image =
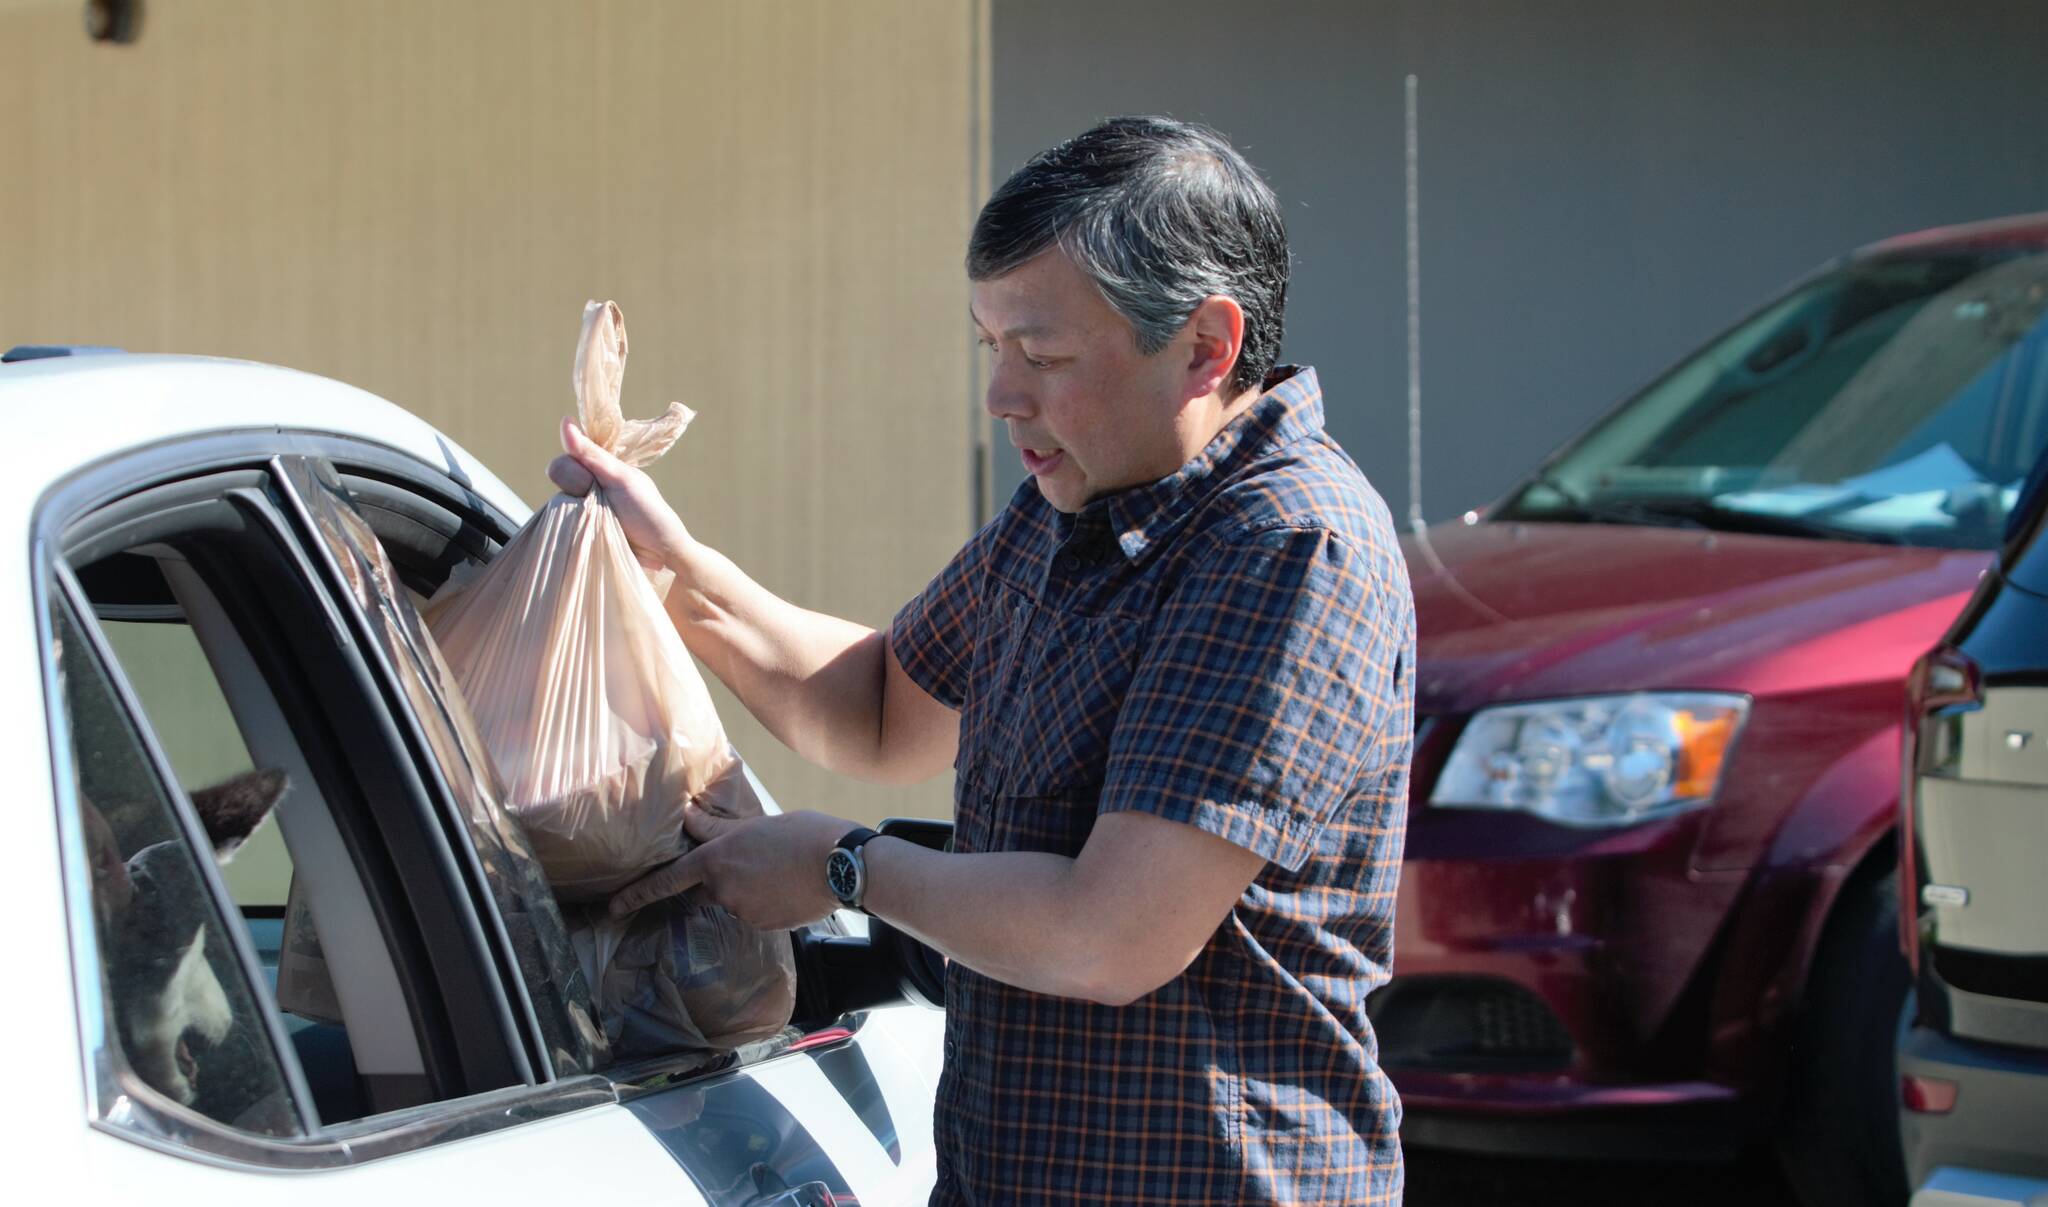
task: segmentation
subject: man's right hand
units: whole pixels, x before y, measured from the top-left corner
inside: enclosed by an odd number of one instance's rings
[[[594,486],[601,488],[636,552],[648,566],[677,569],[692,541],[685,525],[644,470],[626,464],[590,440],[571,418],[562,420],[561,435],[565,453],[548,464],[548,478],[564,493],[582,497]]]
[[[761,587],[724,556],[694,540],[647,474],[601,449],[573,422],[564,420],[561,437],[567,453],[548,465],[549,478],[564,492],[578,497],[600,487],[642,563],[651,569],[667,568],[677,576],[663,603],[689,651],[720,679],[776,738],[814,765],[873,782],[903,784],[926,779],[952,765],[957,749],[959,715],[917,687],[889,651],[886,632],[794,606]]]

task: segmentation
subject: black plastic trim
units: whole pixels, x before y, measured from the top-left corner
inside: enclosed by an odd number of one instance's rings
[[[1538,1115],[1497,1115],[1409,1108],[1404,1115],[1400,1131],[1403,1147],[1447,1150],[1488,1155],[1633,1161],[1658,1160],[1717,1162],[1732,1159],[1755,1138],[1760,1119],[1742,1114],[1733,1103],[1663,1105],[1654,1109],[1616,1108]]]
[[[1948,986],[1982,996],[2012,999],[2040,1007],[2048,1007],[2048,955],[2015,955],[1980,952],[1933,944],[1928,953],[1941,977]],[[2048,1046],[2048,1013],[2044,1013],[2044,1046]]]
[[[452,954],[474,962],[473,986],[455,993],[443,985],[443,1004],[450,1012],[468,1071],[471,1057],[487,1056],[481,1036],[499,1035],[511,1060],[510,1078],[495,1070],[487,1083],[470,1085],[472,1092],[512,1083],[550,1081],[554,1074],[544,1059],[538,1061],[538,1027],[500,918],[491,905],[474,849],[449,825],[452,796],[416,718],[399,690],[397,673],[347,591],[346,582],[289,478],[284,457],[272,461],[283,503],[297,523],[299,556],[308,559],[307,573],[326,586],[325,596],[347,615],[346,627],[366,665],[371,691],[386,705],[375,717],[400,757],[391,764],[422,841],[417,848],[393,852],[415,867],[400,872],[409,886],[414,875],[437,876],[443,884],[462,889],[447,896],[447,914],[438,918],[435,933],[425,934],[438,966]]]

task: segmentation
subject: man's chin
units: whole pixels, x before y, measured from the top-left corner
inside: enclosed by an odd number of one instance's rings
[[[1088,500],[1081,492],[1069,484],[1037,475],[1034,481],[1042,497],[1054,509],[1066,514],[1078,513]]]

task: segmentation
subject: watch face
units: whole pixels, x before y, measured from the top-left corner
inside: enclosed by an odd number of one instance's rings
[[[835,848],[828,857],[826,875],[829,890],[844,903],[854,899],[859,886],[856,861],[848,851]]]

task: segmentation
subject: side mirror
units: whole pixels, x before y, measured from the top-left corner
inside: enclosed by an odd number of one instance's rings
[[[944,958],[926,945],[878,918],[869,918],[867,936],[830,934],[817,930],[794,932],[798,980],[797,1023],[825,1026],[842,1015],[905,1002],[943,1010],[945,998]],[[878,827],[878,833],[941,851],[951,848],[952,822],[915,818],[889,818]]]

